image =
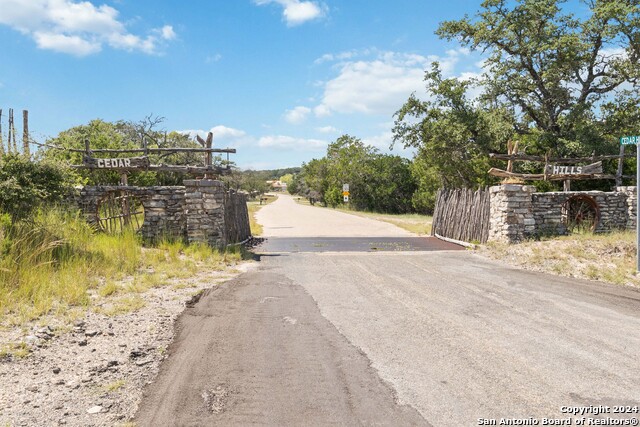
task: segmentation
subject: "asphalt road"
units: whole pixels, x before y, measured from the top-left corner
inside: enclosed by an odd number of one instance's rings
[[[136,420],[139,425],[404,425],[463,426],[483,425],[479,419],[537,420],[540,426],[545,418],[577,420],[581,418],[640,418],[640,413],[613,413],[615,405],[640,405],[640,294],[637,290],[507,268],[466,251],[428,250],[359,252],[271,250],[263,250],[259,268],[213,290],[180,319],[178,336],[156,383],[148,389]],[[332,215],[332,210],[306,207],[299,211],[286,197],[261,210],[269,243],[284,238],[314,241],[313,233],[328,237],[340,223],[363,220],[352,216],[318,220],[318,215]],[[376,238],[416,238],[376,223]],[[346,239],[363,238],[367,226],[360,223],[354,236],[349,236],[349,226],[337,232]],[[280,214],[269,221],[269,210],[280,210],[284,207],[291,222]],[[581,408],[587,413],[573,417],[564,407]],[[305,212],[310,212],[315,223],[305,225]],[[612,413],[593,414],[606,406]],[[323,228],[326,220],[333,231]]]

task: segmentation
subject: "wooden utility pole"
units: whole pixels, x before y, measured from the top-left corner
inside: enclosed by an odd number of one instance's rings
[[[28,111],[29,110],[23,110],[23,154],[28,157],[30,157],[29,136],[28,112]]]

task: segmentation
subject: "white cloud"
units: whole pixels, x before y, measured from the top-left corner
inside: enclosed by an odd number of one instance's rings
[[[382,150],[388,150],[391,145],[393,141],[393,133],[390,131],[386,131],[381,134],[366,138],[362,139],[365,144],[370,145]]]
[[[210,131],[214,134],[214,138],[218,138],[223,139],[227,138],[228,139],[238,138],[246,136],[246,132],[245,131],[221,125],[213,127]]]
[[[205,63],[212,63],[220,61],[222,59],[222,55],[218,53],[219,54],[211,55],[207,56],[205,59]]]
[[[286,121],[293,124],[298,124],[304,122],[312,110],[310,108],[302,106],[298,106],[293,109],[286,111],[284,116]]]
[[[357,56],[365,56],[375,51],[375,49],[365,49],[363,50],[354,50],[341,52],[333,54],[331,53],[325,54],[315,60],[313,64],[321,64],[327,62],[343,61],[346,60],[351,59]]]
[[[96,42],[87,41],[78,36],[69,36],[62,34],[39,32],[34,32],[33,37],[38,47],[42,49],[46,49],[79,56],[84,56],[99,52],[101,49],[101,44]]]
[[[299,25],[309,21],[321,18],[325,16],[328,8],[322,3],[315,1],[287,0],[254,0],[255,4],[260,5],[265,5],[274,3],[283,7],[283,18],[289,26]]]
[[[195,138],[197,135],[205,139],[210,131],[213,133],[213,143],[214,147],[236,147],[249,144],[255,142],[255,138],[248,135],[245,131],[221,125],[217,125],[208,130],[204,130],[200,129],[196,130],[185,130],[179,131],[179,133],[188,134],[191,138]]]
[[[306,151],[314,151],[323,150],[329,145],[327,141],[316,139],[308,139],[295,137],[284,135],[270,135],[259,137],[249,134],[245,131],[221,125],[217,125],[209,130],[185,130],[178,132],[189,135],[193,138],[198,135],[205,139],[209,131],[214,135],[213,142],[213,146],[218,148],[223,147],[236,148],[243,147],[243,150],[258,149],[270,149],[275,152],[287,150]]]
[[[326,126],[322,127],[317,127],[316,130],[321,133],[332,134],[340,133],[340,130],[332,126]]]
[[[412,158],[415,153],[415,149],[411,148],[406,149],[400,144],[395,144],[391,149],[393,142],[393,134],[389,127],[383,125],[386,129],[380,134],[369,137],[363,138],[363,143],[378,148],[381,152],[402,156],[408,158]]]
[[[168,25],[165,25],[161,30],[162,38],[166,40],[171,40],[175,39],[177,35],[176,34],[172,26]]]
[[[320,104],[314,108],[314,114],[318,117],[323,117],[330,116],[331,114],[331,110],[328,106],[324,104]]]
[[[113,48],[131,51],[140,51],[151,54],[157,53],[162,41],[173,40],[176,36],[172,26],[168,25],[152,31],[150,35],[144,37],[130,33],[118,18],[119,11],[107,5],[95,6],[91,1],[61,0],[0,0],[0,23],[9,26],[34,39],[38,48],[80,56],[85,56],[99,52],[105,44]]]
[[[453,74],[456,63],[464,56],[469,54],[468,50],[461,49],[448,51],[446,56],[442,57],[392,52],[378,52],[375,58],[367,60],[352,60],[341,63],[338,68],[339,72],[337,76],[324,84],[322,100],[314,109],[314,113],[319,117],[328,116],[334,112],[341,113],[354,113],[391,115],[403,104],[412,92],[419,92],[424,90],[424,78],[425,70],[430,69],[433,62],[438,61],[444,76],[449,76]],[[335,55],[332,60],[338,60],[350,57],[347,53]],[[327,61],[329,56],[325,55],[318,60]],[[369,54],[373,51],[363,51],[363,54]]]
[[[262,148],[292,149],[305,150],[313,149],[314,150],[325,148],[328,143],[322,140],[298,138],[281,135],[275,136],[267,136],[261,137],[258,141],[258,146]]]

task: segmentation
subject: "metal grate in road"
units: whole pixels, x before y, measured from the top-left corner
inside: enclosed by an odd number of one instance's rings
[[[256,253],[280,253],[313,252],[401,252],[457,250],[464,250],[464,247],[431,237],[411,237],[407,238],[389,237],[375,237],[371,238],[353,237],[348,238],[338,237],[330,237],[278,238],[272,237],[265,240],[261,245],[256,248]]]

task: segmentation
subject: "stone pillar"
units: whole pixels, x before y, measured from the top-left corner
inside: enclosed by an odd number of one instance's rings
[[[187,230],[187,239],[189,243],[194,243],[198,242],[220,247],[226,245],[225,229],[224,204],[225,190],[223,182],[213,180],[205,179],[203,180],[185,180],[185,210]]]
[[[638,196],[637,191],[637,186],[619,186],[621,187],[616,187],[616,191],[620,192],[626,195],[627,220],[626,225],[626,230],[635,230],[637,222],[637,200]]]
[[[489,241],[499,241],[511,243],[515,243],[535,233],[535,220],[533,214],[533,210],[532,195],[535,190],[533,186],[509,184],[490,187],[490,212]]]

